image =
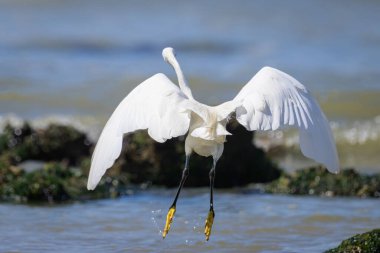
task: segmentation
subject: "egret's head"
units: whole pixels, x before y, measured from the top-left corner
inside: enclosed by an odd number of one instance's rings
[[[162,55],[165,61],[168,62],[170,61],[170,59],[174,58],[175,54],[175,52],[173,48],[169,47],[165,48],[164,48],[162,52]]]

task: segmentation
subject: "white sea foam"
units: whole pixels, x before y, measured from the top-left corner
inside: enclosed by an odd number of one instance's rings
[[[380,172],[380,115],[369,120],[341,121],[332,121],[331,125],[336,143],[341,166],[342,168],[353,167],[364,172]],[[280,166],[290,170],[315,165],[313,161],[302,156],[299,146],[299,137],[297,131],[292,129],[281,131],[257,132],[255,136],[254,143],[265,150],[270,152],[273,158],[279,162]]]
[[[341,167],[354,167],[362,171],[375,172],[380,172],[380,138],[380,115],[369,120],[343,121],[332,121],[331,125],[337,145],[339,157],[341,162]],[[299,147],[299,139],[297,131],[294,128],[281,131],[276,131],[256,132],[255,137],[253,141],[255,145],[262,148],[266,151],[282,150],[287,152],[275,152],[273,158],[277,159],[281,167],[291,170],[295,168],[302,168],[306,166],[313,165],[312,161],[302,156]],[[72,126],[85,133],[95,143],[104,125],[104,121],[92,116],[76,116],[58,115],[56,114],[43,117],[37,117],[28,121],[32,127],[39,129],[44,128],[53,123]],[[0,133],[4,128],[7,123],[20,128],[25,120],[14,114],[0,115]],[[274,152],[269,152],[272,156]]]
[[[43,129],[47,127],[51,124],[58,124],[67,126],[71,126],[82,132],[86,133],[90,140],[96,141],[101,131],[103,124],[100,120],[94,117],[90,116],[75,116],[61,115],[55,114],[41,117],[37,117],[27,121],[34,128],[39,129]],[[4,115],[0,115],[0,134],[8,123],[9,124],[15,127],[21,127],[25,122],[25,120],[18,116],[14,114],[8,114]]]
[[[364,145],[369,142],[380,142],[380,115],[368,120],[348,122],[340,122],[334,121],[330,123],[337,144]],[[266,150],[270,149],[277,146],[294,147],[299,145],[299,139],[297,131],[293,129],[286,129],[288,130],[283,130],[263,132],[257,132],[254,142],[256,145]]]

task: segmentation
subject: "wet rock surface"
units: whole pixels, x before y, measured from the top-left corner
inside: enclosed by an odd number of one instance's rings
[[[74,128],[70,126],[65,126],[53,124],[49,125],[46,129],[40,130],[32,129],[29,124],[25,123],[22,127],[17,128],[7,125],[0,137],[0,153],[2,156],[7,155],[13,164],[16,164],[22,161],[28,160],[55,161],[65,161],[72,165],[78,164],[81,159],[90,155],[91,143],[85,134],[78,131]]]
[[[87,191],[86,186],[87,177],[90,165],[90,158],[94,145],[84,134],[72,127],[53,124],[45,129],[34,129],[26,123],[21,127],[17,128],[7,125],[0,137],[0,198],[4,200],[14,200],[22,202],[31,201],[40,201],[57,202],[76,199],[115,197],[125,193],[131,187],[153,185],[172,187],[177,187],[181,176],[185,158],[184,147],[184,137],[171,139],[162,144],[151,139],[145,131],[141,131],[125,136],[122,153],[112,168],[108,170],[95,191]],[[217,177],[215,187],[224,187],[241,186],[253,182],[269,182],[280,176],[280,170],[267,158],[262,150],[255,147],[252,143],[253,133],[248,131],[233,121],[228,127],[234,138],[228,137],[223,156],[217,164]],[[194,154],[190,161],[190,174],[185,186],[196,187],[209,185],[209,172],[212,162],[211,158],[204,158]],[[34,164],[32,168],[26,168],[30,164]],[[40,168],[33,167],[40,164]]]
[[[264,187],[266,192],[271,193],[280,193],[287,194],[306,195],[335,196],[346,196],[369,197],[380,197],[380,174],[370,175],[364,175],[360,174],[353,169],[346,169],[337,174],[329,173],[325,168],[317,167],[300,170],[292,174],[283,173],[279,178]]]
[[[0,199],[4,200],[20,202],[45,202],[54,203],[71,200],[113,197],[120,195],[125,188],[127,181],[121,174],[117,177],[105,176],[95,191],[87,191],[86,187],[88,171],[90,165],[89,158],[93,145],[89,140],[85,134],[78,131],[72,127],[53,124],[45,129],[33,129],[26,123],[21,127],[14,127],[7,125],[0,136]],[[33,168],[23,167],[29,164],[35,164]]]
[[[129,172],[132,183],[141,183],[149,179],[154,185],[163,185],[169,187],[177,187],[181,177],[185,162],[184,137],[171,139],[164,143],[155,143],[144,131],[125,137],[125,151],[122,152],[124,158],[122,162],[122,170]],[[231,122],[228,126],[228,131],[232,132],[232,136],[227,136],[223,154],[217,164],[216,171],[215,187],[223,188],[228,187],[243,186],[253,182],[269,182],[279,177],[281,172],[275,164],[271,162],[262,149],[255,147],[252,143],[253,133],[246,130],[236,122]],[[189,174],[185,186],[197,187],[209,185],[209,171],[212,165],[212,157],[207,158],[194,154],[190,157],[189,168]]]
[[[35,201],[56,202],[97,198],[117,197],[137,189],[144,188],[150,185],[170,187],[177,187],[181,177],[185,159],[184,144],[184,137],[171,139],[164,143],[158,143],[151,139],[145,131],[141,131],[125,136],[123,148],[120,156],[102,179],[95,191],[88,191],[86,187],[91,155],[94,145],[85,134],[72,127],[53,124],[45,129],[34,129],[26,123],[22,127],[14,128],[8,124],[0,135],[0,199],[21,202]],[[227,127],[232,136],[228,136],[223,155],[217,164],[216,172],[215,187],[223,188],[243,186],[254,183],[264,183],[264,192],[273,193],[342,196],[380,197],[380,175],[361,175],[353,170],[344,170],[339,175],[334,175],[321,168],[314,168],[298,171],[292,175],[284,173],[267,157],[265,152],[252,144],[253,133],[246,130],[235,121],[231,121]],[[198,187],[209,186],[209,172],[213,160],[193,154],[190,160],[190,174],[184,186],[191,187]]]
[[[379,253],[380,251],[380,229],[376,229],[362,234],[360,234],[356,235],[343,241],[337,248],[331,249],[325,252],[326,253]]]

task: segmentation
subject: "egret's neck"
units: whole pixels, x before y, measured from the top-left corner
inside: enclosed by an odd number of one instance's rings
[[[169,60],[170,65],[171,64],[175,71],[178,79],[179,86],[181,90],[189,99],[193,99],[192,93],[190,88],[188,85],[186,80],[184,76],[181,68],[174,56]]]

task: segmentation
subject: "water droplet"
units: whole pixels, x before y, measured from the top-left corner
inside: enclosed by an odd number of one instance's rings
[[[155,228],[160,236],[162,235],[162,233],[161,229],[160,229],[158,224],[156,220],[156,216],[157,218],[161,212],[161,209],[157,209],[159,210],[152,210],[151,213],[152,215],[151,220],[154,225]]]

